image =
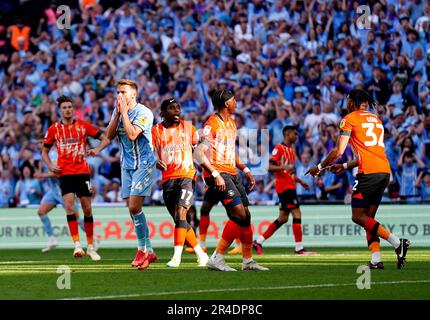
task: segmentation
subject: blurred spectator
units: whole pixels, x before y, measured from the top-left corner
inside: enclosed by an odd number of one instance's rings
[[[17,202],[20,206],[24,206],[28,204],[39,204],[42,197],[42,187],[38,180],[33,177],[34,173],[34,168],[28,165],[21,168],[21,176],[15,187],[15,195]]]
[[[72,95],[78,117],[86,119],[101,128],[106,126],[115,107],[115,80],[123,77],[135,80],[139,86],[139,100],[151,109],[159,122],[159,106],[163,99],[172,96],[183,104],[183,116],[199,129],[213,109],[210,94],[217,88],[233,90],[237,99],[238,130],[241,137],[249,137],[248,129],[269,129],[271,147],[282,141],[282,128],[289,123],[300,129],[296,148],[301,155],[308,147],[315,163],[332,148],[338,133],[338,121],[346,114],[346,97],[351,87],[360,86],[368,90],[387,111],[382,116],[384,124],[386,149],[393,172],[397,172],[397,162],[401,153],[399,140],[409,131],[419,159],[430,169],[430,122],[425,119],[430,110],[430,5],[425,1],[371,1],[371,29],[358,29],[356,22],[358,1],[250,1],[234,0],[225,2],[206,0],[192,2],[158,1],[112,1],[82,0],[71,3],[71,28],[62,30],[56,27],[56,1],[45,0],[44,9],[24,21],[7,16],[0,24],[0,152],[14,186],[19,178],[18,166],[39,160],[31,142],[59,118],[55,100],[61,94]],[[112,146],[99,157],[91,160],[98,199],[103,196],[104,187],[115,177],[120,178],[117,146]],[[259,152],[248,147],[239,151],[249,159]],[[202,196],[204,185],[197,183],[197,198]],[[321,178],[331,185],[331,173]],[[266,188],[271,180],[270,173],[265,180]],[[159,201],[159,189],[154,189],[157,194],[155,201]]]

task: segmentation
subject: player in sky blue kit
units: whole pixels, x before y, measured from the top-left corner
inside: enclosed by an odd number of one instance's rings
[[[125,199],[131,216],[133,220],[138,241],[138,249],[135,258],[131,264],[139,269],[146,269],[151,262],[155,262],[157,258],[152,248],[149,236],[149,232],[145,216],[142,210],[142,205],[146,196],[150,196],[152,189],[152,178],[156,161],[153,152],[151,130],[153,123],[154,117],[151,110],[136,101],[138,89],[136,83],[131,80],[119,80],[117,83],[117,106],[113,113],[112,117],[107,129],[107,136],[111,141],[117,134],[120,142],[120,156],[122,175],[122,198]],[[99,150],[100,152],[105,145]]]

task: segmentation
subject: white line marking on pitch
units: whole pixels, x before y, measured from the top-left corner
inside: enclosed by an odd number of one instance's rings
[[[187,291],[162,292],[135,294],[116,295],[106,296],[85,297],[71,298],[59,299],[62,300],[90,300],[105,299],[128,298],[136,297],[153,296],[178,295],[183,294],[205,293],[224,292],[246,291],[251,290],[273,290],[296,289],[321,288],[333,287],[356,286],[356,283],[339,284],[335,284],[308,285],[283,286],[277,287],[268,287],[246,288],[237,288],[215,289],[210,289]],[[430,280],[417,280],[413,281],[404,280],[406,281],[376,282],[371,282],[372,285],[399,284],[407,284],[426,283],[430,283]]]

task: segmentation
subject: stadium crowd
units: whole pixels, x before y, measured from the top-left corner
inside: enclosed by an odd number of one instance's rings
[[[55,2],[47,1],[42,15],[37,17],[37,24],[27,25],[24,16],[0,26],[0,206],[38,204],[44,191],[37,167],[41,159],[38,140],[59,115],[55,101],[62,93],[73,98],[77,116],[105,130],[115,106],[115,79],[126,78],[137,81],[139,88],[139,100],[151,109],[159,123],[160,102],[173,95],[182,105],[184,118],[199,128],[214,110],[209,96],[214,89],[231,89],[238,100],[236,120],[240,138],[246,139],[251,129],[257,135],[258,149],[253,149],[238,143],[239,153],[253,165],[256,154],[269,154],[275,145],[283,141],[282,128],[291,123],[299,128],[297,175],[310,185],[309,191],[298,185],[298,195],[302,201],[348,201],[353,181],[353,172],[336,175],[327,173],[317,179],[304,175],[311,165],[317,163],[334,146],[340,120],[346,113],[346,96],[351,88],[364,88],[376,97],[382,107],[376,111],[384,122],[386,148],[392,171],[391,182],[384,200],[389,201],[413,201],[430,200],[430,82],[430,4],[423,0],[387,0],[371,1],[369,14],[357,9],[361,1],[234,0],[156,1],[145,0],[125,1],[82,0],[75,3],[71,0],[71,28],[58,28]],[[93,173],[94,202],[120,202],[119,190],[120,176],[118,143],[114,142],[100,157],[90,159]],[[272,174],[256,175],[257,186],[249,195],[252,204],[273,204],[277,202]],[[158,171],[151,203],[162,204],[161,176]],[[199,176],[195,198],[201,199],[205,187]],[[354,157],[352,151],[348,150],[341,162]],[[269,143],[264,143],[264,132],[269,132]]]

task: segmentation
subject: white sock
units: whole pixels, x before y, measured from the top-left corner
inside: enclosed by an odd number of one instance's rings
[[[53,235],[48,238],[52,241],[56,241],[57,240],[55,236]]]
[[[377,251],[372,253],[371,262],[372,264],[376,264],[381,261],[381,256],[380,251]]]
[[[243,258],[243,264],[246,264],[251,262],[254,260],[251,258]]]
[[[202,249],[200,245],[199,244],[197,245],[193,248],[197,256],[204,256],[205,254],[205,253]]]
[[[138,246],[138,250],[140,250],[140,251],[144,252],[147,250],[145,249],[147,248],[143,247]]]
[[[79,241],[76,241],[75,243],[75,247],[82,247]]]
[[[301,242],[297,242],[295,245],[295,251],[299,251],[303,249],[304,248]]]
[[[391,233],[387,240],[394,248],[398,248],[400,245],[400,240],[395,234]]]
[[[213,259],[224,259],[224,255],[219,253],[215,250],[211,257]]]
[[[151,248],[147,250],[148,254],[150,254],[154,252],[153,249],[154,248]]]
[[[175,260],[180,261],[181,259],[182,252],[183,250],[183,246],[174,246],[174,252],[173,259],[177,259]]]
[[[202,247],[206,247],[206,241],[199,240],[200,246]]]
[[[94,250],[94,246],[91,244],[92,245],[88,245],[87,250],[91,250],[89,251]]]
[[[265,238],[261,235],[257,238],[256,242],[260,244],[264,244],[263,243],[265,240]]]

